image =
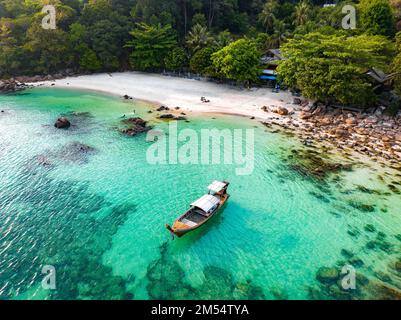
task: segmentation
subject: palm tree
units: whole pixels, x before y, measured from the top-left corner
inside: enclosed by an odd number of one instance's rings
[[[311,6],[308,0],[302,0],[295,8],[295,15],[294,24],[298,26],[305,25],[308,20],[310,16],[311,12]]]
[[[213,44],[214,40],[212,36],[206,27],[199,24],[196,24],[191,30],[188,34],[186,38],[186,42],[187,46],[191,49],[192,52],[195,52],[212,44]]]
[[[270,47],[273,48],[279,48],[283,42],[287,41],[288,38],[290,34],[287,28],[287,24],[280,20],[275,19],[274,22],[274,33],[270,36],[269,43]]]
[[[233,42],[233,40],[230,32],[226,30],[221,32],[216,36],[215,42],[216,46],[221,49],[222,48],[226,47],[228,45]]]
[[[265,4],[262,11],[259,16],[259,20],[266,28],[266,32],[270,29],[272,29],[274,25],[274,20],[276,19],[275,15],[279,5],[277,0],[268,0]]]

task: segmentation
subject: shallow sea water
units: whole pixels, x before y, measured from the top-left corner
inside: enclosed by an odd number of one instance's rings
[[[317,149],[308,150],[294,137],[287,134],[275,133],[254,121],[232,116],[189,116],[189,122],[181,121],[178,128],[203,129],[255,129],[255,171],[249,176],[237,176],[234,165],[150,165],[146,160],[146,152],[150,145],[145,139],[146,135],[126,137],[117,130],[122,127],[121,116],[142,116],[158,129],[165,130],[168,124],[155,119],[145,104],[92,92],[40,88],[0,98],[0,149],[0,299],[342,299],[395,298],[401,288],[401,274],[396,262],[401,260],[401,171],[381,167],[376,162],[345,160],[331,152],[323,152]],[[215,178],[229,180],[231,197],[225,210],[206,226],[183,238],[172,241],[165,226],[186,210],[191,202],[204,194],[207,186]],[[322,284],[315,278],[320,267],[333,267],[339,270],[346,264],[353,264],[358,274],[357,290],[343,292],[337,283]],[[353,164],[352,169],[328,174],[322,178],[299,169],[299,163],[305,160],[305,153],[333,161]],[[41,272],[43,265],[53,265],[56,270],[56,290],[44,290],[40,284],[44,276]],[[60,115],[66,115],[74,125],[68,130],[57,130],[52,126]],[[82,145],[92,148],[83,152]]]

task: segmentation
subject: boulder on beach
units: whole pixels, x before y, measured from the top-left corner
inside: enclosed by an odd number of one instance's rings
[[[14,79],[9,79],[11,80],[0,80],[0,93],[10,93],[22,90],[26,88],[27,87],[25,84],[18,81]]]
[[[278,114],[282,116],[286,116],[289,115],[289,110],[283,107],[278,107],[274,109],[273,108],[272,112]]]
[[[345,121],[348,126],[353,126],[358,124],[357,120],[353,117],[349,117],[351,118],[346,119],[346,121]]]
[[[301,105],[302,104],[302,100],[299,98],[294,98],[293,100],[293,104],[296,105]]]
[[[60,117],[62,118],[58,118],[55,124],[55,127],[59,129],[68,129],[71,125],[70,121],[66,118],[64,117]]]
[[[312,113],[304,111],[302,111],[299,116],[300,119],[303,120],[307,120],[313,117]]]
[[[342,138],[349,136],[349,132],[348,131],[344,129],[338,128],[337,130],[336,128],[335,134],[337,137]]]
[[[321,267],[318,271],[316,275],[316,279],[320,282],[324,284],[331,284],[336,283],[340,276],[339,270],[338,270],[335,268],[325,267]]]

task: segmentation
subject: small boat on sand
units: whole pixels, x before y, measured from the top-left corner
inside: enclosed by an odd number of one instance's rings
[[[227,201],[230,196],[227,192],[229,182],[214,181],[208,188],[209,193],[191,204],[191,209],[177,219],[174,223],[172,227],[167,224],[166,226],[173,236],[174,235],[181,237],[188,233],[197,229],[204,225],[216,215]]]

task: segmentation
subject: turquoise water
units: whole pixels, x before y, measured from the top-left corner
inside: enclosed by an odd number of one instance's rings
[[[155,120],[146,105],[96,93],[53,89],[36,89],[15,95],[0,96],[0,149],[0,299],[344,299],[395,298],[401,288],[401,274],[395,263],[401,259],[401,172],[366,160],[344,159],[334,152],[305,148],[295,137],[270,130],[254,121],[230,116],[189,116],[189,122],[179,122],[179,129],[255,129],[255,170],[250,176],[236,176],[236,165],[150,165],[146,160],[146,151],[150,145],[143,135],[128,138],[120,133],[122,115],[138,115],[148,120],[158,129],[167,129],[167,123]],[[190,203],[205,193],[207,185],[214,179],[229,179],[231,197],[225,210],[208,225],[183,238],[172,241],[164,226],[185,211]],[[323,284],[315,278],[320,267],[333,267],[340,271],[345,264],[353,264],[358,274],[357,290],[346,292],[339,289],[338,283]],[[316,156],[326,161],[352,164],[352,169],[329,173],[323,177],[312,174]],[[40,284],[44,276],[41,272],[43,265],[53,265],[56,270],[56,290],[44,290]],[[67,115],[73,125],[69,130],[57,130],[52,126],[59,115]],[[92,147],[84,153],[80,148],[81,144]]]

